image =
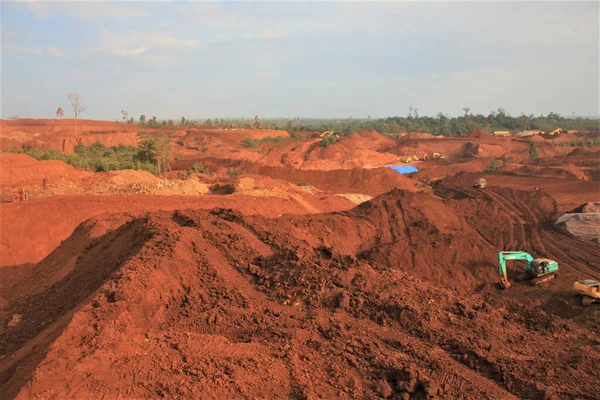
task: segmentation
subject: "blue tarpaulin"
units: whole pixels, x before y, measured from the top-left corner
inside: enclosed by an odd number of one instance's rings
[[[393,169],[401,174],[408,174],[418,172],[418,170],[415,166],[405,165],[407,166],[402,165],[404,166],[388,166],[387,168]]]

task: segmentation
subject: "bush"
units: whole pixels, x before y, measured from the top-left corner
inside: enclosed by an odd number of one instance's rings
[[[249,148],[255,148],[258,146],[259,142],[256,140],[254,139],[248,138],[244,140],[244,144]]]
[[[291,131],[293,132],[290,132],[290,138],[293,140],[300,140],[302,139],[302,135],[295,131]]]
[[[229,168],[227,172],[227,175],[231,177],[233,177],[239,175],[239,171],[233,168]]]
[[[497,166],[496,159],[494,158],[492,158],[489,165],[486,167],[485,172],[494,172],[496,171],[498,167]]]
[[[529,143],[529,153],[531,157],[531,158],[536,159],[540,157],[539,150],[538,152],[537,148],[534,143]]]
[[[341,139],[340,138],[334,135],[323,138],[319,145],[324,148],[328,147],[328,146],[337,142]]]
[[[189,169],[188,173],[191,174],[207,174],[210,172],[209,171],[208,167],[203,166],[203,164],[199,162],[195,162]]]
[[[3,152],[25,154],[38,160],[59,160],[79,169],[100,172],[106,172],[126,169],[145,170],[154,174],[158,173],[160,164],[161,170],[168,166],[170,157],[170,151],[167,138],[160,136],[156,138],[147,138],[140,142],[140,148],[121,144],[117,146],[107,147],[98,142],[90,146],[86,146],[80,143],[74,147],[74,154],[65,154],[56,150],[42,151],[35,148],[13,149],[4,149]]]

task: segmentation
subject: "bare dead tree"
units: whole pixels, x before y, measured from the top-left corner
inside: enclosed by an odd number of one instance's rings
[[[64,117],[64,110],[59,106],[57,109],[56,114],[57,118],[61,118]]]
[[[68,97],[70,101],[74,112],[75,118],[75,136],[77,136],[77,124],[78,116],[83,112],[86,110],[86,106],[81,102],[81,96],[79,92],[75,91],[66,95]]]

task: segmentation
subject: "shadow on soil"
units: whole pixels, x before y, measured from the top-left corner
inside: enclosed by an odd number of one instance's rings
[[[70,256],[77,258],[75,267],[59,280],[42,290],[36,290],[35,282],[30,282],[31,288],[23,280],[17,287],[13,287],[5,304],[0,304],[0,391],[4,398],[13,398],[32,377],[39,363],[43,361],[52,344],[60,335],[68,325],[74,313],[88,302],[117,269],[134,256],[148,238],[137,230],[145,223],[146,219],[139,219],[127,223],[116,229],[96,238],[90,238],[88,226],[82,226],[72,234],[84,235],[73,239],[79,242],[80,246],[71,247],[67,240],[44,260],[40,264],[60,252],[81,252]],[[33,268],[29,265],[11,267],[14,273],[23,268]],[[49,273],[61,274],[56,270]]]

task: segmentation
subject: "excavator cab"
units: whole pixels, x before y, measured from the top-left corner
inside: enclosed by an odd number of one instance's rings
[[[531,286],[537,286],[556,278],[558,274],[558,264],[556,261],[544,258],[535,259],[528,253],[521,251],[503,251],[498,253],[499,271],[501,280],[499,285],[501,289],[509,289],[512,285],[507,278],[506,261],[517,260],[525,261],[526,265],[523,272],[516,277],[516,281],[528,281]]]

